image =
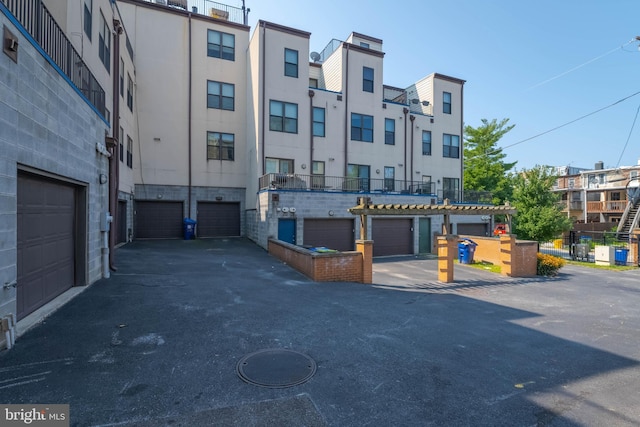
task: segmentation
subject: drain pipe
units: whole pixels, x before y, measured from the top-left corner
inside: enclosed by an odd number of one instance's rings
[[[414,115],[410,115],[410,127],[411,131],[410,146],[410,174],[409,178],[411,182],[412,184],[413,182],[413,177],[414,155],[414,128],[413,124],[414,124],[415,117]],[[411,191],[411,184],[409,188]]]
[[[344,42],[343,46],[346,50],[345,80],[345,84],[343,86],[343,92],[345,104],[345,116],[344,139],[344,154],[345,152],[344,171],[343,176],[346,177],[348,173],[348,143],[349,115],[348,106],[349,90],[348,86],[349,80],[349,55],[350,47],[349,43]]]
[[[192,13],[189,11],[188,28],[188,56],[189,60],[188,69],[188,198],[187,217],[191,219],[192,205],[191,207],[192,199]]]
[[[260,20],[259,24],[262,29],[262,39],[261,52],[262,66],[260,67],[262,72],[261,81],[261,108],[260,127],[261,125],[260,134],[260,141],[259,141],[261,165],[261,171],[260,176],[264,175],[266,170],[265,147],[265,134],[266,98],[265,78],[266,70],[266,59],[265,55],[266,45],[266,25],[265,21]]]
[[[404,150],[403,163],[405,164],[404,171],[404,189],[407,189],[407,169],[406,165],[407,155],[407,114],[409,113],[409,109],[405,107],[404,109],[403,107],[404,121],[404,133],[403,131],[404,137],[403,135],[404,141]]]
[[[309,90],[308,93],[309,97],[310,113],[310,145],[309,172],[310,176],[313,171],[314,135],[313,122],[314,124],[313,115],[313,98],[315,94],[314,90]]]

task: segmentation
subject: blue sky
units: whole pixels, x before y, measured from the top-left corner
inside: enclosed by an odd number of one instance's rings
[[[517,169],[529,168],[537,164],[565,165],[592,168],[595,162],[603,160],[605,167],[636,165],[640,156],[640,118],[631,130],[640,104],[640,93],[599,112],[595,112],[640,91],[640,42],[634,40],[640,34],[640,2],[635,0],[541,0],[534,2],[507,0],[468,0],[342,1],[246,0],[252,32],[258,18],[311,32],[310,49],[320,52],[332,38],[344,40],[353,31],[382,39],[385,56],[384,83],[404,88],[434,71],[466,80],[464,91],[465,124],[478,127],[483,119],[507,119],[516,127],[499,142],[509,161],[517,161]],[[589,117],[529,140],[525,140],[592,113]]]

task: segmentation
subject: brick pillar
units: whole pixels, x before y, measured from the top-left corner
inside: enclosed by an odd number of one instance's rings
[[[458,236],[452,235],[437,236],[438,264],[438,280],[442,282],[449,283],[454,282],[454,260],[457,253],[457,246]]]
[[[367,284],[372,284],[372,264],[373,244],[373,240],[356,240],[356,251],[362,253],[362,275],[361,282]]]
[[[507,276],[512,276],[514,269],[513,262],[516,236],[504,234],[505,235],[500,235],[500,258],[501,274]]]

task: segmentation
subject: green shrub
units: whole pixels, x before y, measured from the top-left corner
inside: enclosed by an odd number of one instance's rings
[[[547,254],[537,253],[537,275],[546,276],[555,276],[560,268],[564,266],[567,262],[562,258]]]

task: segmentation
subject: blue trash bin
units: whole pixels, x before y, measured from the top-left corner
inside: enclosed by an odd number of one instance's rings
[[[195,239],[195,231],[196,221],[192,219],[188,218],[185,218],[183,222],[184,235],[184,239],[187,240]]]
[[[614,256],[615,264],[618,265],[626,265],[629,250],[626,248],[616,248],[615,251]]]
[[[476,243],[470,239],[462,239],[458,244],[458,255],[459,263],[464,264],[469,264],[473,263],[474,254],[477,243]]]

